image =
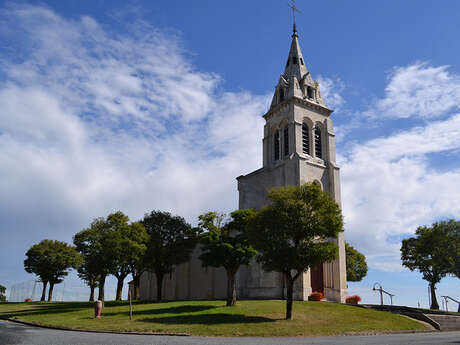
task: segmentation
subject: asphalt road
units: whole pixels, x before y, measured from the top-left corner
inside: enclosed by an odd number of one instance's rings
[[[435,345],[460,344],[460,332],[443,332],[370,336],[311,337],[267,338],[252,337],[240,338],[220,338],[202,337],[134,335],[63,331],[27,326],[10,322],[0,321],[0,345],[14,345],[18,344],[31,345],[99,345],[103,344],[112,345],[142,345],[146,344],[153,345],[175,345],[182,344],[193,345],[197,344],[204,345],[224,345],[235,344],[260,345],[265,344],[274,345],[327,344],[356,345],[388,345],[399,344]]]

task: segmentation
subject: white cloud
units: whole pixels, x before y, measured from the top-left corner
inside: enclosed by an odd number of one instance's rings
[[[326,103],[326,105],[336,113],[340,112],[345,104],[345,101],[341,94],[342,94],[345,88],[345,84],[343,82],[340,78],[331,78],[320,76],[318,79],[322,96]]]
[[[460,108],[459,100],[460,98],[460,75],[448,71],[448,66],[442,66],[434,67],[430,66],[426,63],[418,63],[405,67],[396,67],[388,77],[389,81],[385,91],[385,97],[375,102],[370,110],[364,114],[374,118],[399,118],[418,117],[426,119],[435,118],[445,115],[450,111]]]
[[[0,17],[0,35],[5,39],[17,38],[17,45],[11,47],[15,53],[1,55],[0,74],[4,79],[0,88],[0,213],[2,237],[8,231],[18,244],[3,252],[2,262],[17,262],[9,269],[0,269],[2,282],[10,280],[12,272],[21,270],[22,256],[28,246],[45,237],[70,240],[73,234],[89,224],[92,218],[120,209],[135,219],[153,209],[169,210],[195,222],[198,215],[208,210],[231,211],[238,207],[235,177],[260,167],[262,146],[260,140],[263,134],[263,120],[260,116],[267,107],[269,97],[252,95],[247,92],[231,93],[218,91],[220,76],[196,71],[186,58],[177,39],[142,23],[133,24],[126,37],[107,31],[90,17],[68,20],[45,8],[30,6],[11,6],[2,10]]]
[[[404,67],[396,67],[389,77],[384,98],[374,101],[366,112],[356,113],[350,122],[338,128],[339,139],[356,128],[368,127],[378,119],[381,126],[386,126],[385,119],[409,117],[422,124],[412,128],[398,129],[398,123],[391,123],[392,132],[383,137],[362,141],[357,138],[347,145],[347,150],[337,158],[341,166],[342,188],[342,201],[346,224],[346,238],[367,255],[371,267],[385,271],[395,271],[402,270],[399,251],[401,239],[413,233],[418,226],[430,224],[439,219],[452,217],[460,218],[460,192],[456,186],[460,185],[460,167],[458,163],[460,148],[460,114],[453,114],[455,110],[460,108],[460,76],[449,72],[447,66],[433,67],[424,62]]]
[[[342,184],[343,206],[348,238],[367,254],[372,267],[391,271],[400,269],[399,252],[401,236],[413,233],[418,226],[432,223],[439,218],[460,217],[460,191],[456,187],[460,185],[460,167],[445,172],[430,163],[430,155],[451,153],[453,157],[458,159],[457,152],[460,148],[460,113],[446,120],[430,123],[423,127],[417,127],[388,137],[375,139],[354,145],[347,157],[340,157],[342,169]]]

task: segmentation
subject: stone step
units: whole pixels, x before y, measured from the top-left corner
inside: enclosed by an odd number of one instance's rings
[[[449,331],[460,330],[460,316],[448,315],[428,314],[424,314],[428,317],[434,321],[439,324],[441,332],[442,331]]]

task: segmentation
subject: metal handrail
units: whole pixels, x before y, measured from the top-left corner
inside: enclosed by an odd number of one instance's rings
[[[444,298],[445,302],[445,308],[447,312],[448,310],[447,304],[449,299],[452,301],[457,303],[458,304],[458,308],[457,312],[459,312],[460,314],[460,301],[457,300],[449,296],[442,296],[440,297]]]
[[[379,291],[380,293],[380,304],[383,305],[383,293],[384,293],[390,297],[390,301],[391,305],[393,305],[392,298],[397,295],[395,295],[388,292],[383,289],[380,283],[374,283],[373,287],[373,291]],[[378,285],[378,288],[375,287]]]

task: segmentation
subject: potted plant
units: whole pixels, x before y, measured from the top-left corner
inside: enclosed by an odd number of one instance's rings
[[[346,301],[346,304],[349,304],[356,305],[361,301],[361,297],[358,295],[354,295],[352,296],[348,296],[345,301]]]
[[[320,292],[313,292],[309,295],[308,300],[311,301],[322,301],[320,300],[324,299],[324,297],[322,293]]]

